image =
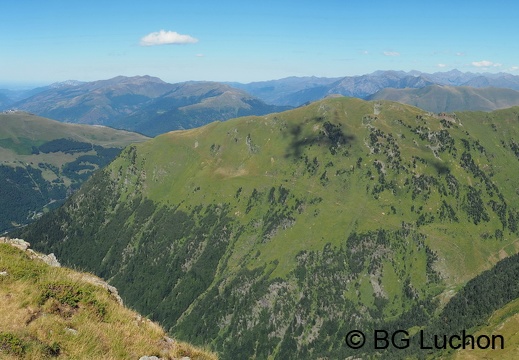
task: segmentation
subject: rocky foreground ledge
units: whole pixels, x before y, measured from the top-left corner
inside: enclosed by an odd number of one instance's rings
[[[0,317],[3,321],[0,325],[0,358],[16,358],[20,359],[53,358],[63,359],[88,358],[155,360],[185,360],[196,359],[213,360],[217,359],[216,354],[170,338],[158,324],[122,306],[122,300],[115,288],[92,274],[78,272],[61,266],[54,254],[45,255],[30,249],[30,244],[22,239],[4,237],[0,237]]]
[[[30,243],[22,239],[5,237],[0,237],[0,243],[9,244],[25,252],[31,259],[35,259],[40,260],[52,267],[60,267],[61,265],[58,260],[53,253],[47,255],[39,253],[29,248],[31,247]],[[99,286],[107,290],[115,299],[119,304],[123,305],[123,301],[115,287],[110,285],[101,279],[95,276],[90,274],[84,273],[81,278],[81,280],[94,285]]]
[[[38,259],[42,261],[50,266],[57,267],[61,266],[59,262],[53,253],[47,255],[38,253],[30,249],[30,243],[22,239],[5,237],[0,237],[0,243],[9,244],[24,251],[28,254],[31,259]]]

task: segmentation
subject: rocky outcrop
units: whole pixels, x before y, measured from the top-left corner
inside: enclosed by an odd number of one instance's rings
[[[156,356],[143,356],[138,360],[162,360],[165,358],[160,358]],[[183,357],[178,360],[191,360],[191,358],[189,357]]]
[[[119,296],[118,291],[115,287],[110,285],[103,280],[93,275],[89,274],[82,274],[82,280],[83,280],[94,285],[99,286],[107,290],[116,300],[119,304],[123,305],[123,301],[121,297]]]
[[[42,261],[50,266],[57,267],[61,266],[59,262],[53,253],[47,255],[35,252],[30,247],[30,243],[22,239],[5,237],[0,237],[0,243],[9,244],[21,250],[26,252],[28,256],[32,259],[38,259]]]
[[[38,258],[50,266],[56,267],[60,267],[60,263],[59,262],[53,253],[47,255],[43,254],[39,254],[30,249],[28,249],[29,252],[36,255]]]
[[[21,239],[16,238],[12,239],[8,237],[0,237],[0,243],[4,243],[9,244],[22,250],[25,251],[30,247],[30,243],[27,242]]]
[[[175,341],[169,337],[165,336],[162,340],[161,342],[163,346],[164,351],[167,352],[172,349],[175,345]],[[143,356],[138,359],[140,360],[165,360],[169,358],[166,358],[154,356]],[[172,359],[175,360],[191,360],[191,357],[186,356],[182,356],[184,357]],[[139,316],[140,320],[143,320],[143,318]],[[147,318],[146,321],[150,321]]]

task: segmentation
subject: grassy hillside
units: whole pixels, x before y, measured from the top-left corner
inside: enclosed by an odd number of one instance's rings
[[[92,143],[106,147],[123,147],[130,143],[140,142],[148,138],[144,136],[133,132],[118,130],[102,126],[94,126],[64,123],[23,112],[6,112],[0,114],[0,139],[11,139],[13,144],[20,144],[19,147],[12,148],[17,154],[30,152],[33,145],[38,146],[48,141],[63,138]]]
[[[49,358],[64,359],[137,359],[143,356],[158,356],[165,359],[176,359],[186,356],[196,359],[217,359],[214,354],[168,338],[160,326],[142,317],[138,314],[122,306],[104,287],[96,285],[101,281],[90,274],[80,273],[69,269],[52,267],[37,259],[31,259],[32,253],[1,243],[0,248],[0,345],[0,358],[5,359],[45,359]]]
[[[103,171],[97,173],[67,204],[19,234],[44,251],[57,253],[62,260],[97,273],[117,286],[128,303],[164,324],[176,336],[203,344],[208,343],[225,358],[265,357],[300,358],[370,356],[369,348],[360,354],[344,346],[344,337],[350,330],[400,326],[407,328],[424,326],[467,281],[519,250],[519,193],[516,182],[519,157],[518,133],[519,107],[490,113],[474,112],[438,116],[416,108],[392,102],[338,98],[325,100],[291,111],[259,117],[244,117],[191,130],[172,132],[126,149]]]
[[[0,233],[8,229],[22,225],[37,217],[43,212],[60,204],[90,176],[93,171],[104,166],[120,153],[122,148],[128,144],[145,141],[147,137],[139,134],[97,126],[66,124],[21,112],[0,113],[0,201],[3,205],[0,210]]]
[[[517,358],[519,354],[518,338],[516,332],[518,323],[516,318],[517,304],[519,297],[519,253],[500,261],[493,267],[467,282],[448,302],[439,312],[437,316],[431,317],[424,327],[409,329],[410,337],[410,346],[404,349],[395,347],[380,353],[385,358],[427,358],[501,358]],[[394,331],[403,327],[394,327],[389,331]]]
[[[437,113],[441,112],[464,111],[468,110],[477,111],[489,111],[506,108],[519,105],[519,91],[508,89],[490,87],[480,88],[476,88],[464,86],[458,86],[460,87],[432,85],[419,89],[384,89],[375,94],[370,97],[371,100],[391,100],[419,107],[425,110]]]

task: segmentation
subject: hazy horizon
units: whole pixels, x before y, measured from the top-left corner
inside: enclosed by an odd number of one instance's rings
[[[206,1],[175,3],[160,0],[152,2],[92,1],[86,3],[28,0],[5,4],[0,15],[0,42],[3,56],[0,62],[0,84],[48,84],[72,79],[90,81],[124,75],[150,74],[171,83],[193,80],[228,81],[245,83],[296,76],[336,77],[362,75],[381,69],[418,70],[429,73],[458,69],[464,72],[507,72],[519,75],[519,49],[513,46],[518,26],[513,9],[519,6],[514,2],[480,3],[470,6],[442,0],[433,4],[406,1],[396,4],[384,2],[303,1],[296,4],[286,1],[265,1],[258,3],[227,1],[216,3]]]
[[[39,87],[43,87],[58,83],[69,81],[73,81],[86,82],[108,80],[120,76],[131,78],[132,77],[146,76],[155,77],[167,82],[166,80],[158,76],[151,74],[143,74],[125,75],[119,74],[109,78],[102,78],[91,80],[84,80],[77,78],[66,79],[49,82],[0,82],[0,90],[9,90],[13,91],[26,90],[31,90]],[[415,69],[407,71],[403,70],[385,69],[380,69],[369,73],[354,75],[345,75],[333,77],[322,77],[313,75],[295,76],[289,76],[281,78],[271,79],[266,79],[249,82],[244,82],[228,80],[221,81],[206,79],[208,80],[190,80],[180,81],[177,83],[186,82],[201,82],[205,81],[210,82],[235,83],[247,84],[257,82],[275,81],[290,78],[307,78],[311,77],[320,78],[339,78],[360,76],[369,75],[378,72],[403,72],[407,73],[418,72],[423,74],[446,73],[453,71],[461,71],[458,69],[453,69],[441,71],[429,72],[425,72]],[[466,71],[462,73],[470,73],[478,75],[492,75],[507,74],[517,76],[509,72],[504,71],[493,73],[490,72]]]

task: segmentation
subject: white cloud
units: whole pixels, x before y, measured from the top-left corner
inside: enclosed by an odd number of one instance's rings
[[[447,65],[445,64],[439,63],[441,64],[437,64],[438,67],[443,68],[447,67]]]
[[[484,61],[472,62],[472,64],[473,66],[478,67],[487,67],[485,68],[492,67],[499,67],[503,65],[499,63],[495,63],[487,60],[482,60]]]
[[[386,56],[400,56],[400,53],[395,51],[386,51],[382,53]]]
[[[465,56],[465,53],[463,52],[458,52],[457,51],[456,56]]]
[[[161,30],[158,32],[153,32],[141,38],[140,45],[143,46],[168,45],[173,44],[188,44],[197,43],[198,39],[194,38],[189,35],[183,35],[176,32],[170,31]]]
[[[196,54],[196,57],[205,57],[205,55],[203,54]]]
[[[513,66],[508,70],[514,72],[519,70],[519,66]]]

